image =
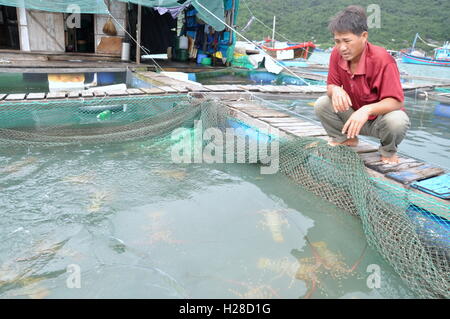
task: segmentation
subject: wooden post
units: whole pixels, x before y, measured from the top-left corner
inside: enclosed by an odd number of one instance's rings
[[[141,60],[141,46],[140,48],[141,40],[141,23],[142,13],[142,9],[141,5],[138,5],[138,9],[137,28],[136,34],[137,38],[136,55],[136,63],[139,64],[140,64]]]
[[[236,9],[235,4],[235,0],[232,0],[232,6],[231,10],[230,19],[229,25],[233,27],[234,29],[235,25],[235,11]],[[230,33],[229,45],[231,45],[233,42],[233,37],[234,31],[230,29],[229,31]]]
[[[29,39],[28,26],[26,13],[26,9],[24,8],[23,1],[21,2],[22,6],[18,8],[17,9],[18,24],[19,34],[20,50],[23,51],[30,51],[30,43]]]
[[[276,20],[276,16],[274,16],[273,21],[273,25],[272,40],[272,47],[275,48],[275,28]]]

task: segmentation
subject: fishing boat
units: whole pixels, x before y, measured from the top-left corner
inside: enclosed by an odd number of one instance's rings
[[[417,33],[413,43],[413,47],[407,52],[402,52],[402,62],[406,63],[421,64],[426,65],[443,66],[450,67],[450,43],[447,41],[442,47],[434,48],[434,57],[429,57],[421,56],[415,53],[414,49],[417,39],[421,39]]]
[[[302,59],[306,61],[311,55],[316,47],[314,43],[310,41],[308,42],[298,43],[275,41],[275,32],[276,18],[274,15],[272,38],[266,38],[264,41],[260,42],[258,46],[263,50],[270,56],[275,59],[280,61],[283,60],[287,60]]]
[[[294,43],[282,42],[275,42],[273,46],[271,47],[265,44],[261,44],[261,48],[268,54],[272,57],[278,60],[286,60],[301,59],[308,60],[308,59],[314,51],[316,47],[313,42]]]

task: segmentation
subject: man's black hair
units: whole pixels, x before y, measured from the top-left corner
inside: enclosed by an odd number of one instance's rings
[[[361,6],[349,6],[345,9],[332,18],[329,24],[329,30],[333,33],[340,33],[351,32],[356,35],[361,35],[364,31],[368,31],[367,21],[367,17],[365,11]]]

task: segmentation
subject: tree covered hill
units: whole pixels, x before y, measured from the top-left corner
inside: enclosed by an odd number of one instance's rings
[[[442,45],[444,41],[450,40],[450,0],[377,0],[356,1],[348,0],[240,0],[240,8],[238,20],[238,30],[242,29],[253,15],[264,23],[267,27],[255,20],[249,28],[244,32],[245,36],[253,40],[258,41],[272,34],[271,30],[274,16],[276,16],[276,32],[295,42],[312,41],[324,48],[334,45],[332,37],[327,28],[329,20],[335,14],[349,5],[359,5],[367,9],[370,4],[378,4],[380,11],[380,28],[369,28],[369,38],[372,43],[384,46],[389,49],[398,49],[410,47],[417,31],[421,37],[438,45]],[[418,42],[417,46],[427,50],[431,48]],[[276,40],[286,41],[280,36],[275,35]],[[370,16],[375,11],[371,11],[366,13]]]

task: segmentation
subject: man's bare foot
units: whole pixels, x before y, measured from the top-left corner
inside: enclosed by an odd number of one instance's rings
[[[397,164],[399,163],[399,159],[397,155],[396,154],[392,155],[394,156],[388,157],[381,156],[381,161],[386,164]]]
[[[352,147],[354,147],[358,145],[359,141],[357,137],[349,139],[348,139],[340,143],[334,142],[333,141],[329,141],[328,144],[331,146],[344,145]]]

